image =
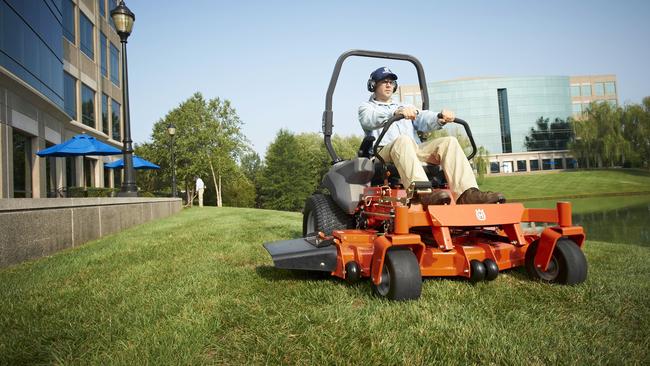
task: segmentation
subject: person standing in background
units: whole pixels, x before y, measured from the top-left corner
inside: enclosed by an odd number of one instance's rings
[[[205,185],[201,178],[197,176],[196,179],[196,183],[195,188],[198,194],[198,197],[199,207],[203,207],[203,196],[205,188]]]

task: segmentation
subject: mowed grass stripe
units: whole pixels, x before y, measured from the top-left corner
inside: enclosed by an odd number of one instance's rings
[[[486,177],[480,187],[480,189],[503,192],[510,199],[526,199],[556,197],[567,197],[579,195],[594,195],[644,192],[647,194],[650,190],[650,172],[642,170],[630,169],[610,169],[608,170],[585,170],[554,172],[531,174],[523,174]]]
[[[474,285],[455,279],[426,279],[421,300],[397,304],[373,296],[369,280],[353,286],[327,276],[275,269],[261,243],[301,236],[301,214],[263,210],[207,207],[187,210],[173,217],[149,223],[56,255],[0,271],[0,364],[62,363],[67,364],[255,364],[274,363],[377,364],[469,363],[530,364],[573,363],[586,364],[621,363],[648,363],[650,305],[650,257],[649,248],[588,241],[585,250],[590,265],[587,283],[569,288],[532,282],[521,269],[504,272],[493,282]]]

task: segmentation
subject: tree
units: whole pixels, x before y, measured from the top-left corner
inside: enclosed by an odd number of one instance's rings
[[[161,169],[155,170],[139,170],[136,176],[136,184],[140,190],[148,192],[165,191],[169,186],[164,185],[165,180],[164,177],[166,170],[161,165]],[[134,144],[134,154],[148,160],[160,162],[152,152],[153,146],[149,141],[148,143],[138,144]]]
[[[473,159],[472,158],[477,174],[477,182],[481,185],[484,181],[486,173],[487,175],[488,163],[489,163],[488,158],[489,153],[487,149],[483,146],[479,146],[476,154]]]
[[[261,185],[260,200],[263,208],[292,211],[297,211],[302,208],[306,197],[313,192],[313,181],[309,173],[310,163],[302,153],[301,144],[294,134],[286,130],[280,130],[275,139],[268,148],[265,159],[265,166],[260,180]]]
[[[624,108],[622,117],[623,119],[622,124],[623,136],[630,144],[630,149],[628,157],[628,166],[638,166],[647,168],[650,167],[650,97],[645,97],[641,105],[629,105]]]
[[[597,165],[596,160],[596,152],[598,140],[597,129],[595,125],[589,121],[581,119],[574,122],[574,124],[576,135],[575,141],[569,144],[572,153],[578,161],[579,166],[589,169],[592,167]]]
[[[281,130],[267,151],[261,180],[258,200],[262,207],[285,210],[300,210],[308,196],[320,189],[322,178],[329,170],[331,166],[331,158],[325,148],[322,135],[315,133],[308,133],[294,134],[285,130]],[[332,138],[332,144],[339,157],[346,159],[356,157],[361,141],[361,136],[350,136],[342,137],[336,134]],[[284,180],[293,181],[295,185],[291,187],[282,183]],[[286,171],[291,172],[290,176],[283,176]]]
[[[243,155],[240,162],[241,169],[243,174],[254,187],[254,207],[261,208],[262,204],[260,200],[262,174],[264,170],[264,164],[259,155],[256,152],[252,151]]]
[[[528,151],[567,150],[569,142],[573,140],[574,134],[573,135],[572,119],[570,118],[565,121],[559,118],[555,118],[553,122],[549,123],[549,118],[544,118],[542,115],[536,122],[536,127],[531,128],[528,136],[525,137],[524,145]]]
[[[570,146],[576,156],[585,161],[587,169],[592,164],[597,167],[613,166],[626,164],[626,156],[630,156],[631,150],[630,141],[626,139],[624,132],[625,124],[625,114],[622,108],[611,106],[609,103],[592,103],[588,109],[583,113],[583,117],[576,126],[576,142]]]
[[[245,178],[237,163],[238,159],[250,149],[246,138],[241,131],[242,123],[230,101],[217,98],[207,100],[198,92],[169,112],[165,117],[154,124],[151,143],[142,147],[143,157],[158,163],[162,168],[158,178],[162,186],[169,187],[171,179],[170,158],[170,138],[167,132],[167,126],[172,122],[176,128],[174,147],[176,155],[176,174],[180,189],[184,188],[188,199],[192,198],[195,176],[202,177],[209,188],[206,192],[206,199],[213,199],[218,206],[239,202],[247,195],[243,193],[235,198],[223,197],[224,188],[229,185],[235,189],[252,190],[254,186],[246,179],[247,184],[241,184]]]

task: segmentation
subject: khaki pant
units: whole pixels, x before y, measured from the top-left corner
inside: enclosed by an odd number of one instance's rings
[[[198,199],[199,207],[203,207],[203,199],[204,189],[199,189],[198,192]]]
[[[384,147],[380,152],[381,157],[387,162],[393,162],[398,170],[403,184],[408,188],[413,181],[429,181],[421,162],[425,162],[441,166],[451,189],[456,199],[466,190],[473,187],[478,187],[474,174],[465,154],[455,137],[443,137],[428,141],[418,145],[410,136],[402,135]]]

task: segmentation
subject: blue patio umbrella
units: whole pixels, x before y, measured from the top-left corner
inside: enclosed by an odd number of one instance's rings
[[[160,169],[160,166],[146,160],[135,155],[133,155],[133,159],[134,169]],[[106,168],[115,169],[120,168],[120,169],[124,167],[124,162],[122,158],[118,160],[113,162],[105,165]]]
[[[102,155],[115,155],[122,154],[122,151],[116,148],[98,140],[91,136],[83,134],[79,134],[60,144],[58,144],[37,152],[37,155],[41,157],[69,157],[91,155],[97,156]]]
[[[41,157],[71,157],[91,155],[96,156],[116,155],[123,154],[121,150],[102,142],[91,136],[84,134],[79,134],[64,142],[39,151],[36,154]],[[82,166],[82,176],[84,176],[83,165]],[[85,186],[85,178],[83,181],[83,186]]]

